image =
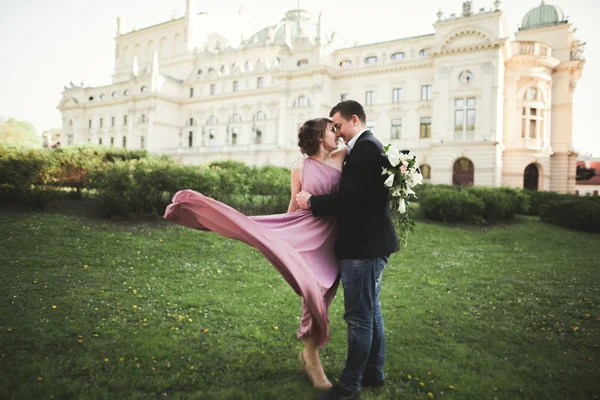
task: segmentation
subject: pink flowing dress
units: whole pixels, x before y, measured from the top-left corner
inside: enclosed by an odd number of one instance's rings
[[[336,237],[336,217],[313,217],[311,211],[303,210],[283,214],[249,217],[222,203],[192,190],[183,190],[176,193],[166,210],[164,218],[181,225],[196,229],[215,232],[225,237],[242,241],[260,251],[277,270],[297,294],[302,297],[302,315],[297,337],[302,339],[309,335],[314,336],[320,348],[329,341],[329,326],[328,309],[336,292],[339,281],[340,264],[334,253],[334,245]],[[304,161],[301,184],[302,189],[316,195],[337,192],[342,171],[307,157]]]

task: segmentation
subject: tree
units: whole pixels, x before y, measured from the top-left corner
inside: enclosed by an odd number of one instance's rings
[[[19,121],[13,118],[9,118],[8,120],[0,123],[0,144],[5,144],[13,146],[36,147],[40,147],[40,138],[37,136],[35,128],[29,121]]]
[[[594,168],[588,168],[582,167],[578,165],[576,171],[576,180],[586,180],[590,179],[595,176],[596,172]]]

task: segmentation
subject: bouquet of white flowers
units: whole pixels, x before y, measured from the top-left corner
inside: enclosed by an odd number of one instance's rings
[[[414,225],[415,211],[410,207],[406,207],[411,200],[416,199],[416,195],[412,188],[417,185],[421,184],[423,178],[416,162],[416,157],[408,151],[399,151],[389,143],[384,149],[383,156],[386,157],[390,164],[390,168],[383,168],[382,175],[389,175],[383,184],[390,190],[390,204],[391,210],[396,220],[399,230],[399,239],[407,243],[408,232],[414,232]]]

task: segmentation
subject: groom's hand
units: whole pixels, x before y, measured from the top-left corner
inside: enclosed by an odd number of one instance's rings
[[[304,191],[300,191],[296,196],[296,200],[298,204],[299,207],[306,210],[310,208],[307,203],[309,199],[312,195],[311,193]]]

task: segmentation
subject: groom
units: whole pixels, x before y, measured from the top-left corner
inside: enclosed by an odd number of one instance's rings
[[[381,387],[384,382],[383,366],[385,355],[385,344],[384,327],[379,298],[383,271],[390,255],[399,250],[398,240],[389,210],[388,190],[384,185],[385,178],[382,174],[382,168],[388,166],[386,158],[382,156],[383,145],[366,127],[366,116],[363,108],[357,101],[347,100],[337,104],[330,113],[336,133],[348,144],[348,155],[344,164],[338,194],[315,195],[302,191],[297,196],[298,205],[304,209],[311,209],[314,216],[336,216],[338,223],[338,236],[335,249],[341,264],[341,275],[344,291],[345,320],[348,325],[348,348],[347,361],[339,383],[322,399],[360,399],[360,386]]]

